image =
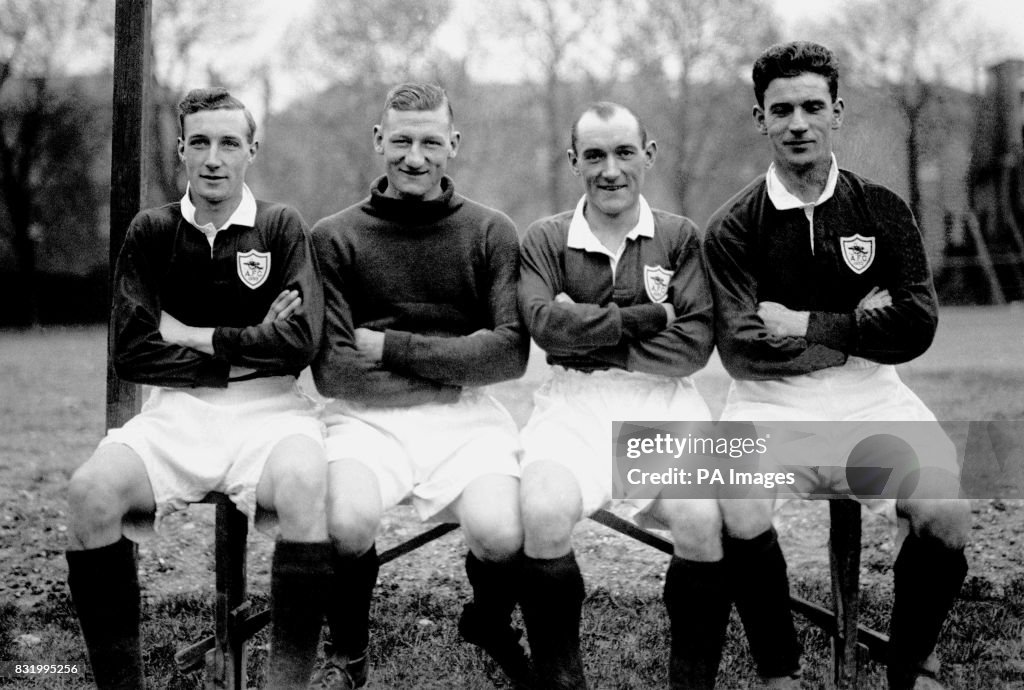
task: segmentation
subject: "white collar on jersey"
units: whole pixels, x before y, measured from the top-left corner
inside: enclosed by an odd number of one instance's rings
[[[215,233],[233,224],[254,228],[257,208],[255,198],[247,185],[243,183],[242,198],[237,208],[224,224],[219,228],[214,228],[211,222],[202,227],[195,221],[196,208],[190,198],[190,183],[187,187],[180,204],[183,218],[192,225],[205,233]]]
[[[580,199],[577,205],[568,230],[567,245],[570,248],[609,254],[609,250],[597,239],[584,215],[586,196]],[[641,195],[639,199],[639,213],[638,222],[625,237],[624,240],[633,240],[641,236],[650,238],[654,236],[654,221],[653,214],[645,198]]]
[[[789,191],[779,176],[774,161],[770,166],[766,176],[767,192],[770,200],[777,210],[786,210],[820,205],[833,196],[838,177],[838,167],[834,152],[831,156],[831,162],[827,180],[824,190],[817,200],[812,203],[804,202]]]

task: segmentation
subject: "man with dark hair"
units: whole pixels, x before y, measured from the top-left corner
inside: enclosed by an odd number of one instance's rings
[[[319,221],[313,229],[314,246],[323,271],[327,313],[324,343],[312,370],[320,393],[335,397],[325,415],[329,469],[328,528],[337,550],[327,613],[333,643],[320,688],[360,687],[367,679],[368,612],[378,567],[374,542],[384,509],[409,501],[423,520],[459,522],[469,547],[465,566],[475,599],[464,609],[459,626],[462,636],[486,650],[514,681],[527,680],[530,668],[511,623],[520,568],[522,539],[518,505],[518,430],[509,413],[486,392],[485,385],[522,376],[527,361],[528,341],[517,311],[518,242],[515,228],[508,216],[458,195],[446,170],[460,143],[445,91],[430,84],[402,84],[389,91],[380,123],[373,127],[373,147],[384,159],[386,174],[373,183],[368,199]]]
[[[799,42],[769,47],[754,65],[755,98],[753,114],[758,131],[768,137],[773,157],[770,169],[727,202],[710,220],[703,249],[715,299],[716,339],[723,363],[733,378],[722,420],[859,422],[842,426],[822,447],[823,453],[840,452],[832,468],[823,456],[818,467],[797,467],[795,491],[803,496],[819,491],[853,494],[845,469],[847,450],[855,446],[865,425],[878,421],[917,421],[929,430],[916,436],[909,425],[905,442],[926,469],[916,486],[897,498],[857,498],[863,503],[910,527],[895,563],[895,601],[891,620],[888,678],[891,689],[938,687],[932,655],[941,628],[967,572],[964,547],[969,527],[969,505],[957,498],[959,470],[955,450],[927,408],[899,378],[893,366],[919,356],[930,346],[937,323],[937,302],[920,233],[908,206],[891,190],[838,167],[832,151],[833,136],[843,123],[844,103],[838,96],[838,70],[832,52],[820,45]],[[772,507],[767,500],[758,506],[764,520]]]
[[[522,432],[524,449],[521,501],[525,539],[521,604],[533,661],[542,688],[585,688],[579,633],[584,583],[572,549],[571,532],[578,521],[611,503],[613,467],[610,439],[612,420],[710,420],[710,411],[688,375],[705,366],[712,349],[712,304],[700,254],[697,229],[689,219],[650,208],[641,193],[646,172],[654,164],[657,147],[634,112],[618,104],[603,102],[588,106],[572,125],[568,160],[585,191],[575,209],[533,222],[523,240],[519,292],[520,308],[533,339],[546,350],[552,377],[535,393],[533,414]],[[715,498],[696,499],[628,499],[639,523],[670,530],[676,547],[665,585],[665,601],[672,624],[671,687],[696,687],[697,677],[713,684],[724,637],[709,636],[691,621],[700,614],[702,592],[688,588],[689,573],[721,558],[721,520]]]
[[[92,457],[74,473],[69,488],[73,535],[67,556],[70,588],[98,687],[138,689],[145,686],[139,635],[140,602],[134,544],[125,537],[129,513],[154,514],[157,529],[166,515],[215,491],[225,492],[252,520],[257,506],[276,511],[280,528],[272,565],[272,629],[268,687],[304,688],[310,677],[324,610],[318,594],[329,578],[330,545],[326,536],[324,435],[315,408],[297,387],[296,376],[312,359],[320,342],[323,314],[322,291],[306,227],[296,210],[255,199],[245,183],[245,173],[258,152],[253,119],[244,106],[221,88],[190,91],[179,107],[181,132],[177,147],[189,181],[181,201],[141,212],[133,219],[115,269],[111,330],[111,356],[120,378],[155,387],[142,412],[122,427],[110,430]]]

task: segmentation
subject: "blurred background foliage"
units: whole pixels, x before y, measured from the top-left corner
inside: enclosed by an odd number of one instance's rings
[[[152,0],[152,97],[148,123],[146,204],[154,205],[177,199],[183,191],[182,171],[176,157],[176,102],[188,88],[222,84],[241,96],[258,116],[261,151],[249,181],[258,196],[296,205],[309,223],[365,197],[382,167],[370,144],[387,87],[405,80],[436,80],[448,89],[464,144],[451,170],[460,192],[508,212],[522,231],[531,221],[572,206],[582,192],[566,161],[570,124],[581,107],[591,100],[616,100],[636,110],[659,145],[659,158],[645,192],[653,205],[705,222],[712,211],[768,166],[768,148],[752,127],[750,67],[758,52],[773,42],[798,38],[819,40],[836,50],[844,68],[840,89],[848,108],[837,151],[841,165],[893,187],[910,202],[922,226],[931,259],[940,272],[973,206],[972,183],[978,167],[976,138],[990,86],[985,68],[1006,57],[1006,38],[966,21],[956,0],[848,0],[814,20],[784,23],[778,0],[493,0],[485,4],[459,0],[296,0],[292,3],[231,0]],[[0,289],[19,298],[5,301],[0,326],[105,320],[110,162],[113,0],[0,0]],[[965,295],[962,279],[948,299]]]

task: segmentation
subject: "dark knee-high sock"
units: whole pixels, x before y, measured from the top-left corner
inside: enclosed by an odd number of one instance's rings
[[[713,688],[722,654],[731,606],[730,594],[723,561],[711,562],[696,562],[674,556],[667,571],[664,590],[664,601],[668,612],[671,629],[671,653],[669,667],[670,689],[675,690],[701,690]]]
[[[351,658],[358,658],[367,650],[369,638],[369,613],[379,570],[378,555],[374,543],[367,552],[357,557],[339,555],[335,550],[332,556],[332,578],[326,594],[326,611],[334,652]]]
[[[490,627],[505,627],[510,625],[511,615],[518,601],[522,574],[522,554],[518,554],[511,560],[500,562],[481,561],[472,552],[468,552],[465,561],[466,574],[473,590],[473,605],[480,620],[484,621]]]
[[[324,594],[330,582],[332,545],[328,542],[298,542],[279,540],[274,549],[271,578],[271,610],[272,624],[270,658],[268,664],[268,688],[307,688],[315,659],[324,616]]]
[[[911,534],[905,539],[894,566],[895,596],[890,628],[888,677],[890,688],[911,688],[919,668],[935,648],[941,628],[953,604],[967,573],[967,564],[963,549],[949,548],[934,538],[924,538]]]
[[[551,559],[524,558],[520,601],[532,657],[541,687],[549,688],[586,688],[580,651],[580,638],[579,631],[583,601],[585,593],[583,579],[574,555],[570,553],[562,557]]]
[[[118,542],[100,548],[67,552],[69,589],[79,620],[96,684],[100,690],[114,689],[137,690],[145,687],[145,682],[140,641],[140,591],[138,582],[135,544],[123,536]]]
[[[789,586],[785,560],[774,527],[753,538],[745,540],[726,536],[724,540],[725,565],[728,571],[731,591],[746,634],[751,651],[759,672],[764,677],[780,677],[797,673],[800,669],[800,646],[797,640],[790,604]]]

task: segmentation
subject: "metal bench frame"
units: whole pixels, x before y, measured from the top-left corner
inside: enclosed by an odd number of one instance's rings
[[[195,670],[205,663],[206,689],[246,690],[246,641],[271,621],[269,609],[253,613],[246,592],[246,562],[247,520],[224,494],[212,493],[202,501],[216,506],[215,531],[215,633],[180,650],[174,657],[180,671]],[[793,609],[832,637],[833,686],[839,688],[857,688],[860,667],[867,658],[885,663],[888,637],[859,624],[859,592],[861,532],[861,505],[850,499],[830,499],[829,553],[833,600],[833,610],[794,596],[790,597]],[[600,510],[591,517],[594,521],[668,554],[673,552],[672,542],[606,510]],[[380,554],[381,565],[394,560],[456,529],[456,524],[439,524]]]

